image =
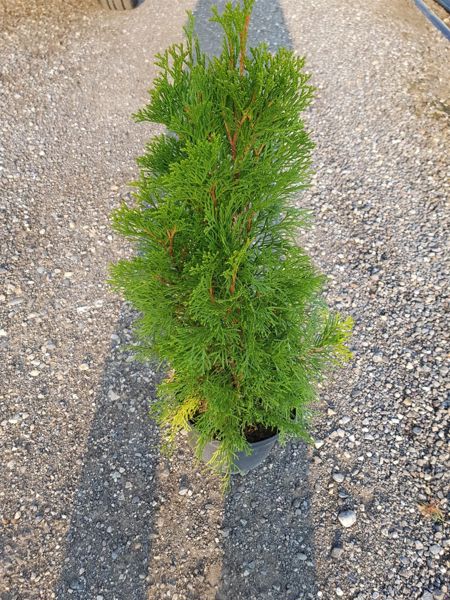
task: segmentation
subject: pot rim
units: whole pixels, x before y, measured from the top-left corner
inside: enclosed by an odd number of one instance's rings
[[[247,442],[251,448],[257,448],[262,447],[271,443],[277,440],[279,436],[279,432],[267,438],[260,440],[256,442]],[[221,443],[220,440],[213,439],[208,442],[208,444],[218,445],[217,446]],[[190,431],[196,433],[195,427],[192,423]]]

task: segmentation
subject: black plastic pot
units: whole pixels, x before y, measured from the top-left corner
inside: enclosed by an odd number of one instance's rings
[[[234,474],[238,473],[243,474],[259,466],[265,460],[278,439],[278,434],[269,438],[252,443],[250,445],[252,452],[248,455],[242,451],[238,452],[237,454],[232,472]],[[213,440],[206,445],[204,449],[201,457],[204,462],[208,462],[220,445],[219,441]],[[189,438],[192,446],[196,446],[197,436],[194,429],[189,432]]]

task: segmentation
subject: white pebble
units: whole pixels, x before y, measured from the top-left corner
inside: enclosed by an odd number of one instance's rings
[[[339,521],[343,527],[348,528],[352,526],[356,523],[357,518],[356,513],[352,510],[345,510],[347,511],[342,511],[338,516]]]

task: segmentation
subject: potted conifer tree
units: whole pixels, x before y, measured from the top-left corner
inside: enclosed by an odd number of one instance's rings
[[[161,385],[154,411],[171,441],[181,429],[192,430],[197,454],[225,476],[237,470],[246,471],[262,460],[278,437],[283,442],[288,436],[308,438],[308,423],[317,383],[330,366],[344,362],[350,354],[345,344],[351,330],[351,320],[329,312],[321,296],[324,279],[297,243],[298,230],[307,225],[309,213],[292,206],[292,197],[307,185],[313,145],[300,116],[313,97],[308,75],[303,71],[304,59],[283,48],[272,54],[264,44],[247,51],[247,36],[253,0],[245,0],[238,6],[227,5],[222,15],[214,7],[212,20],[223,28],[223,50],[218,57],[208,58],[200,47],[191,14],[185,29],[186,43],[174,45],[156,58],[160,72],[150,93],[150,103],[137,113],[136,120],[162,123],[168,131],[152,139],[138,161],[140,168],[133,207],[123,203],[112,215],[114,230],[136,243],[137,254],[112,266],[111,282],[140,312],[136,325],[139,355],[144,359],[157,356],[169,368],[169,375]]]

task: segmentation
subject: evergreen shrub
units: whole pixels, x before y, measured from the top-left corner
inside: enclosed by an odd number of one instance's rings
[[[191,14],[185,29],[186,43],[174,44],[156,58],[160,71],[150,92],[149,104],[135,115],[136,120],[163,124],[168,131],[151,139],[139,160],[140,173],[133,206],[124,204],[112,214],[113,229],[135,243],[136,254],[111,266],[111,282],[140,313],[136,326],[140,358],[159,358],[171,371],[160,387],[154,411],[170,441],[182,429],[195,428],[198,456],[209,441],[216,439],[222,443],[210,462],[212,467],[228,476],[237,451],[250,451],[248,440],[260,431],[279,432],[281,441],[290,436],[308,438],[308,426],[317,385],[329,367],[343,362],[351,355],[345,344],[351,329],[351,320],[329,312],[321,295],[324,279],[298,244],[299,231],[308,225],[309,212],[295,207],[292,200],[308,183],[313,144],[301,118],[314,93],[304,69],[304,60],[283,47],[273,54],[264,43],[247,51],[247,36],[253,0],[245,0],[239,5],[228,4],[221,15],[214,7],[212,20],[224,30],[222,54],[209,58],[201,49]]]

